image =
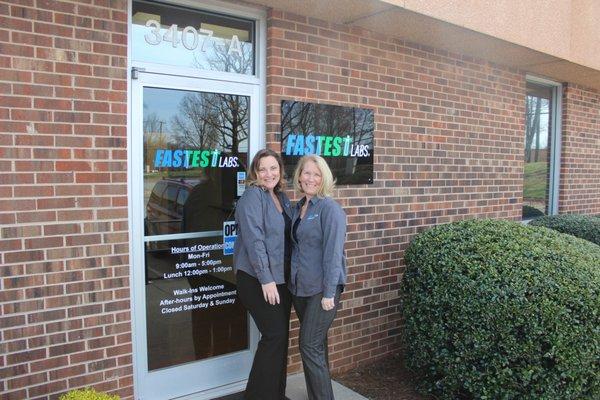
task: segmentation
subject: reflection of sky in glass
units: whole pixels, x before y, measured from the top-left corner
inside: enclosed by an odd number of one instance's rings
[[[539,125],[540,130],[539,131],[539,147],[540,148],[536,147],[537,142],[535,138],[531,144],[531,149],[545,149],[548,147],[549,135],[549,108],[550,104],[548,99],[541,98],[537,98],[537,101],[541,101]],[[532,118],[535,110],[527,110]],[[528,98],[535,98],[535,96],[528,96]]]
[[[153,88],[148,87],[144,89],[143,105],[144,113],[144,125],[150,117],[156,120],[154,131],[160,131],[152,133],[161,133],[165,135],[167,142],[171,143],[175,142],[179,133],[173,124],[175,117],[186,120],[186,116],[182,111],[182,105],[186,96],[197,95],[203,96],[203,92],[197,92],[171,89]],[[247,137],[242,137],[238,145],[238,151],[243,152],[247,152],[248,148],[248,142]],[[248,99],[244,96],[239,96],[241,100],[246,99],[246,101],[241,101],[241,107],[248,107]],[[244,130],[247,135],[248,129],[248,119],[245,120]],[[211,92],[204,95],[210,96]]]
[[[177,90],[167,90],[152,88],[147,88],[144,91],[144,118],[153,113],[156,114],[159,121],[163,122],[163,133],[172,133],[172,130],[169,126],[172,116],[179,114],[177,108],[186,92]]]
[[[230,40],[216,37],[214,36],[209,39],[204,36],[199,34],[198,45],[195,50],[187,50],[180,41],[176,47],[173,47],[172,43],[162,40],[158,45],[152,45],[146,42],[145,35],[149,33],[151,28],[142,25],[132,24],[132,59],[136,61],[147,62],[202,69],[211,70],[210,60],[217,60],[216,50],[220,48],[229,49]],[[242,53],[247,55],[252,56],[252,43],[240,41]],[[246,74],[252,74],[252,63],[250,62],[244,71],[234,71]],[[163,26],[160,31],[161,39],[167,30]],[[178,31],[179,38],[181,41],[181,27]],[[235,52],[229,57],[238,57]],[[204,39],[209,41],[203,44]],[[203,46],[205,51],[202,51]]]
[[[548,131],[549,125],[548,118],[549,118],[548,114],[541,114],[540,117],[540,149],[547,148],[548,146],[548,141],[549,135]]]

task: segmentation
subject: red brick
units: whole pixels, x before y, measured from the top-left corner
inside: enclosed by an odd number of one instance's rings
[[[98,125],[75,125],[75,134],[80,135],[94,135],[92,136],[101,135],[105,135],[103,136],[109,135],[110,131],[108,126]],[[91,139],[90,141],[90,145],[86,147],[91,147]]]
[[[15,171],[22,172],[33,171],[46,170],[46,171],[54,169],[54,163],[51,161],[15,161]]]
[[[45,186],[38,185],[34,186],[15,186],[14,191],[14,197],[46,197],[54,195],[54,187],[50,186]]]
[[[46,183],[63,184],[67,184],[74,183],[74,177],[72,173],[61,173],[56,172],[52,173],[36,173],[36,182],[41,183],[48,184]]]
[[[0,95],[0,104],[6,107],[29,108],[31,108],[32,103],[31,98],[27,97],[23,97],[11,96]]]
[[[73,37],[73,28],[67,26],[63,26],[54,24],[49,24],[40,22],[36,22],[34,25],[35,32],[46,35],[55,36],[55,40],[62,36],[63,37]]]
[[[105,102],[93,101],[76,101],[75,104],[75,110],[80,111],[106,112],[110,111],[109,108],[109,104]]]
[[[49,10],[56,12],[67,13],[71,14],[75,13],[75,5],[70,2],[65,1],[45,0],[37,0],[37,6],[42,9]]]
[[[67,75],[48,73],[35,72],[33,76],[34,83],[47,85],[72,86],[72,78]]]
[[[8,364],[16,364],[22,362],[28,362],[43,359],[45,358],[47,353],[46,349],[37,349],[35,350],[25,351],[25,352],[9,354],[6,356]]]
[[[30,363],[30,367],[32,372],[43,371],[50,371],[55,370],[61,367],[68,365],[68,356],[61,356],[53,358],[49,358],[42,361]]]
[[[54,99],[40,98],[36,98],[34,101],[34,107],[39,109],[62,110],[68,110],[72,109],[72,105],[71,101],[67,100]]]
[[[81,232],[81,228],[79,224],[71,223],[67,224],[44,225],[43,227],[45,236],[61,235],[77,233]]]
[[[10,392],[4,392],[3,390],[3,400],[21,400],[27,398],[27,393],[25,389],[21,389]]]
[[[17,71],[9,69],[4,69],[0,68],[0,80],[5,81],[12,81],[21,83],[26,82],[31,82],[33,74],[27,71]]]
[[[32,156],[36,159],[66,159],[70,158],[71,153],[71,149],[51,149],[35,148]]]
[[[29,394],[29,398],[36,398],[47,393],[53,393],[62,392],[66,391],[67,387],[67,381],[57,381],[55,382],[47,382],[41,385],[32,387],[27,389],[27,393]]]
[[[57,214],[58,220],[65,222],[67,221],[82,220],[93,220],[93,214],[91,210],[66,210],[64,211],[58,211]]]
[[[54,121],[56,122],[79,123],[77,124],[84,123],[89,123],[91,119],[90,113],[74,112],[54,112]]]
[[[35,121],[48,121],[51,117],[51,113],[47,111],[30,110],[20,109],[12,109],[10,113],[12,120]]]
[[[80,184],[81,183],[106,183],[110,182],[110,174],[106,173],[76,173],[76,183]]]
[[[43,237],[45,238],[27,239],[25,241],[25,245],[27,249],[41,249],[57,247],[61,247],[64,245],[62,237]]]
[[[76,207],[76,203],[74,198],[58,198],[51,198],[41,199],[37,200],[37,209],[41,210],[46,209],[55,209],[68,208],[72,208]]]
[[[12,32],[12,43],[21,43],[26,45],[33,46],[52,47],[52,38],[47,36],[34,34],[23,32]]]
[[[83,77],[75,76],[75,86],[85,88],[104,89],[108,89],[110,86],[110,80],[106,79],[100,79],[87,77]]]
[[[0,302],[12,302],[23,299],[23,291],[21,290],[2,290],[4,291],[0,291]]]
[[[54,143],[54,138],[50,136],[35,135],[35,136],[29,135],[31,134],[23,135],[20,134],[15,136],[15,145],[20,147],[25,146],[34,146],[39,147],[52,146]],[[22,149],[28,151],[31,149]]]
[[[5,240],[0,240],[0,251],[11,251],[22,250],[22,244],[21,240],[7,240],[3,239]]]
[[[11,174],[6,174],[0,175],[0,185],[9,185],[33,183],[34,179],[33,178],[33,174],[22,174],[15,173]]]
[[[49,249],[45,252],[47,253],[46,259],[51,260],[55,260],[71,258],[82,257],[84,254],[84,249],[77,247],[72,247],[70,248],[63,248]]]
[[[63,379],[75,376],[82,375],[86,374],[86,369],[85,365],[77,365],[61,368],[56,369],[49,372],[49,376],[51,380]]]
[[[39,222],[56,221],[56,211],[37,211],[35,212],[23,212],[17,213],[17,219],[18,223],[32,223]]]
[[[91,99],[94,95],[92,89],[86,89],[75,87],[54,87],[55,97],[73,99],[75,100],[80,99]]]
[[[92,185],[70,185],[68,186],[62,186],[56,187],[56,196],[86,196],[92,194]]]

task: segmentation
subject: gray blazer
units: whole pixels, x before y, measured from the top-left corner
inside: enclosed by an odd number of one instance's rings
[[[323,297],[333,298],[336,292],[337,286],[346,282],[346,262],[344,248],[346,233],[346,215],[341,206],[330,197],[321,198],[313,197],[310,201],[305,215],[299,224],[296,232],[296,236],[292,235],[292,248],[291,273],[289,287],[293,295],[309,297],[323,292]],[[300,210],[306,199],[305,197],[296,204],[292,221],[292,231],[296,220],[300,218]]]
[[[273,282],[280,284],[285,283],[284,268],[285,246],[285,219],[276,207],[268,191],[256,186],[248,186],[236,205],[235,218],[238,225],[238,233],[234,247],[234,269],[245,272],[258,279],[261,284]],[[279,198],[284,212],[291,217],[291,206],[288,197],[283,193],[279,193]]]

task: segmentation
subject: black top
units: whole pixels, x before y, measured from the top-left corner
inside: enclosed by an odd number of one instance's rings
[[[287,282],[289,281],[291,266],[291,219],[289,215],[283,210],[282,214],[285,224],[285,236],[284,259],[284,271],[285,281]]]
[[[298,242],[298,238],[297,233],[298,227],[300,223],[302,220],[299,216],[298,219],[294,222],[293,229],[293,237],[296,242]]]

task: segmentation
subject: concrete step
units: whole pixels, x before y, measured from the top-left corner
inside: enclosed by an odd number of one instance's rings
[[[286,395],[290,400],[308,400],[308,399],[305,381],[303,372],[295,375],[290,375],[287,380]],[[357,393],[335,381],[332,381],[332,384],[335,400],[368,400],[367,398]],[[243,393],[237,393],[231,395],[225,396],[213,400],[243,400]]]

